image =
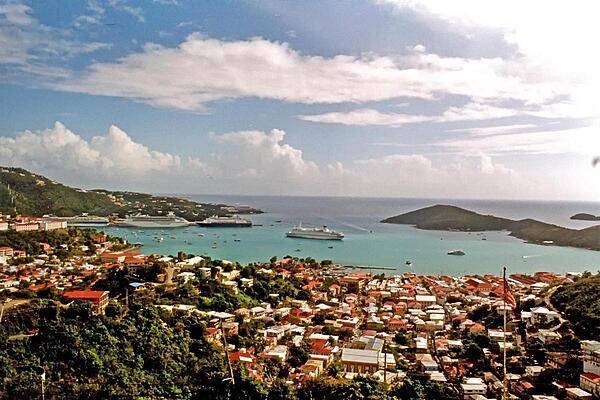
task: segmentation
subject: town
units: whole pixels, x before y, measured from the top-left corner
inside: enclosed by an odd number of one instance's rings
[[[78,323],[99,319],[113,319],[115,324],[142,310],[154,310],[160,318],[162,329],[194,335],[194,327],[201,326],[201,339],[216,363],[223,382],[231,392],[251,381],[269,393],[286,393],[274,398],[328,398],[338,385],[362,381],[364,398],[375,398],[377,393],[395,398],[486,399],[507,398],[544,400],[559,399],[590,399],[600,397],[600,343],[594,321],[589,328],[568,320],[551,299],[561,287],[598,276],[580,273],[559,274],[540,271],[530,276],[513,272],[504,279],[499,275],[421,276],[410,271],[397,275],[345,268],[329,261],[287,256],[247,265],[180,252],[176,255],[145,255],[120,240],[90,229],[68,228],[63,220],[18,218],[0,221],[0,328],[7,340],[5,357],[1,359],[5,393],[17,393],[19,358],[16,350],[30,342],[40,345],[48,328],[69,319],[69,309],[89,311]],[[69,379],[48,369],[40,362],[43,391],[55,391]],[[50,307],[56,311],[53,317],[42,317]],[[37,394],[38,380],[28,386]]]

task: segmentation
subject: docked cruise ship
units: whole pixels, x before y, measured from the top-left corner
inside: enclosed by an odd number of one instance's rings
[[[64,219],[66,220],[69,227],[85,227],[104,226],[108,225],[109,219],[105,217],[96,216],[84,214],[73,217],[65,217]]]
[[[327,240],[341,240],[344,238],[344,234],[341,232],[337,232],[328,228],[325,226],[319,228],[313,227],[302,227],[300,223],[300,225],[294,227],[289,231],[286,234],[287,237],[300,238],[312,239]]]
[[[252,223],[250,220],[242,218],[236,215],[230,216],[218,216],[214,215],[206,219],[197,223],[198,225],[206,227],[251,227]]]
[[[128,215],[126,219],[114,223],[118,226],[127,227],[150,228],[176,228],[189,226],[191,224],[186,219],[176,216],[173,212],[169,212],[167,215],[161,216],[153,216],[140,214],[134,215]]]

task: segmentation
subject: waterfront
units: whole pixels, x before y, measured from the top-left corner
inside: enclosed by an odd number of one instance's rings
[[[511,271],[529,273],[541,270],[560,272],[589,270],[596,271],[600,268],[600,252],[577,249],[527,244],[502,232],[488,232],[483,235],[458,232],[425,231],[406,226],[378,223],[382,218],[437,203],[453,204],[483,213],[512,218],[532,218],[574,228],[592,226],[589,222],[569,220],[569,216],[577,212],[600,213],[600,203],[508,202],[488,201],[397,199],[333,198],[250,196],[187,196],[197,201],[248,204],[263,209],[265,214],[249,216],[258,226],[247,228],[210,228],[192,227],[160,231],[107,227],[108,233],[126,237],[129,241],[142,243],[141,253],[175,254],[181,250],[188,253],[238,261],[244,263],[267,260],[274,255],[280,258],[286,255],[302,258],[329,259],[345,265],[363,265],[393,267],[399,273],[413,270],[421,274],[435,274],[498,273],[502,265],[508,266]],[[285,232],[299,222],[309,226],[325,225],[344,232],[346,237],[340,242],[285,238]],[[446,252],[457,249],[465,250],[466,256],[449,256]],[[155,242],[154,236],[164,237],[162,242]],[[412,266],[405,265],[406,260],[412,260]]]

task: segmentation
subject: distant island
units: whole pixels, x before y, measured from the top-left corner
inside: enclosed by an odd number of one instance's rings
[[[413,225],[417,228],[427,230],[438,230],[471,232],[494,231],[509,231],[511,236],[521,239],[529,243],[582,248],[593,250],[600,250],[600,225],[578,230],[563,227],[538,221],[533,219],[514,220],[488,215],[483,215],[472,211],[449,205],[435,205],[388,218],[380,221],[384,223]]]
[[[596,216],[591,214],[585,213],[579,213],[570,217],[571,220],[575,220],[592,221],[600,221],[600,216]]]
[[[11,214],[17,213],[34,216],[51,215],[62,217],[70,217],[86,213],[91,215],[106,216],[117,215],[122,217],[128,214],[137,214],[160,215],[172,211],[178,216],[182,217],[189,221],[199,221],[213,215],[244,214],[262,213],[262,211],[253,207],[203,203],[172,196],[157,196],[149,194],[126,191],[112,191],[101,189],[88,190],[73,188],[21,168],[5,167],[0,167],[0,213]]]

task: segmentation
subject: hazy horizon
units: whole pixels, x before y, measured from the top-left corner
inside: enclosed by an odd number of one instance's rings
[[[599,171],[591,162],[600,154],[599,93],[600,55],[593,51],[600,27],[595,20],[600,5],[583,2],[536,5],[512,1],[496,3],[391,0],[282,2],[241,0],[235,3],[207,3],[182,0],[45,3],[0,0],[0,99],[0,165],[19,166],[74,187],[166,193],[198,192],[225,195],[319,196],[596,202],[600,199]]]

